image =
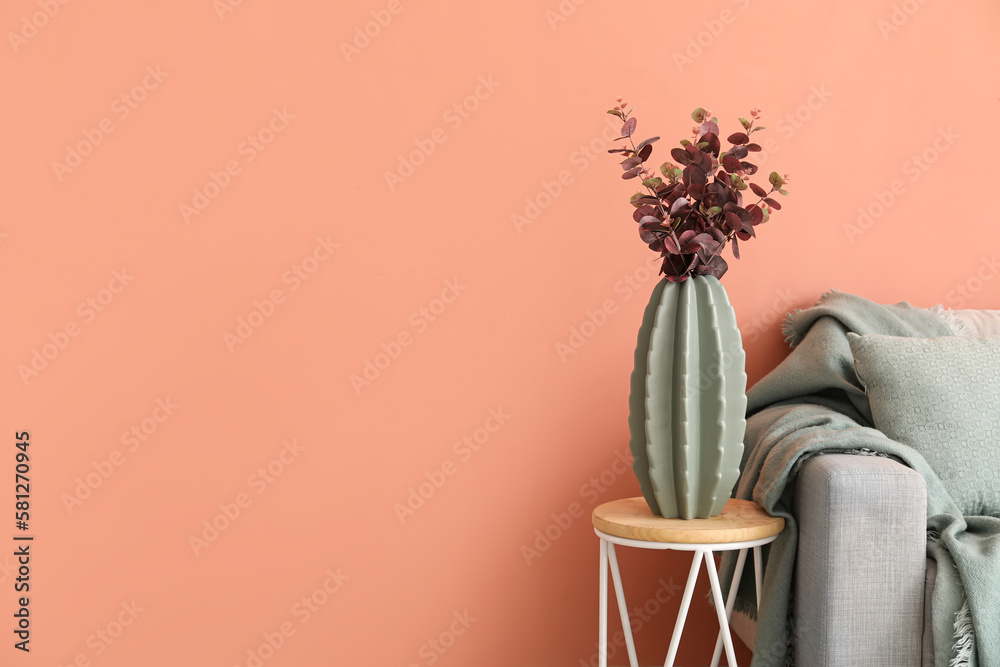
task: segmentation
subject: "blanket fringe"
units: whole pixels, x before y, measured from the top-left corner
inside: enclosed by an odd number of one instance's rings
[[[951,309],[946,309],[940,304],[928,309],[934,314],[941,318],[948,327],[952,330],[954,335],[959,336],[972,336],[973,334],[967,322],[961,318]]]
[[[804,309],[798,308],[786,314],[781,323],[781,330],[785,341],[791,348],[795,348],[802,340],[803,336],[797,333],[794,329],[793,321],[796,317]],[[844,294],[841,290],[834,288],[826,292],[822,293],[815,303],[813,307],[820,306],[829,298],[834,296]]]
[[[971,659],[975,644],[975,638],[971,615],[967,598],[961,608],[956,614],[954,625],[955,633],[955,642],[953,648],[954,657],[949,661],[949,667],[970,667]]]

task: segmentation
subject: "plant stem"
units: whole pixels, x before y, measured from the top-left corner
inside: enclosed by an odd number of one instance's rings
[[[642,184],[647,190],[657,201],[657,206],[666,223],[670,218],[669,210],[665,209],[656,191],[644,183]],[[678,249],[680,249],[680,244],[673,227],[668,224],[669,232],[675,243]],[[633,156],[638,156],[632,134],[628,138],[632,148]],[[641,162],[643,173],[645,170],[645,163]],[[665,233],[660,231],[655,232],[656,233]],[[626,115],[624,120],[627,120],[627,112]],[[641,171],[639,175],[643,175]]]

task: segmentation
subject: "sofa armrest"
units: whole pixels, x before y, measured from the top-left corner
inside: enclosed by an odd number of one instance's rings
[[[923,612],[926,559],[926,487],[922,476],[909,468],[885,457],[825,453],[806,460],[795,480],[793,511],[797,519],[799,536],[793,596],[796,640],[795,663],[812,667],[855,667],[859,665],[890,665],[894,667],[920,667],[924,616]]]

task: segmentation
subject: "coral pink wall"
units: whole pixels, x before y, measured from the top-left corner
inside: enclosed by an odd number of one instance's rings
[[[1000,10],[995,2],[850,1],[835,3],[717,0],[699,3],[511,2],[186,0],[168,3],[11,0],[3,8],[0,259],[5,330],[2,357],[4,554],[13,553],[14,432],[31,431],[31,654],[13,649],[14,559],[0,556],[2,665],[443,665],[580,665],[595,656],[598,548],[588,517],[597,503],[639,492],[620,458],[627,449],[627,388],[637,323],[655,278],[626,201],[632,189],[609,154],[607,110],[621,94],[637,107],[640,135],[661,134],[655,157],[688,131],[693,107],[708,106],[728,130],[755,104],[764,108],[765,169],[791,173],[790,198],[724,278],[746,339],[752,382],[784,354],[777,318],[834,287],[880,300],[971,307],[1000,306],[995,212]],[[639,639],[642,663],[662,660],[688,557],[622,552],[630,604],[648,606]],[[697,597],[681,664],[706,664],[715,630],[710,608]]]

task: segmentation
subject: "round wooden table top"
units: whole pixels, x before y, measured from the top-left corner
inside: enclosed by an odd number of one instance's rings
[[[654,542],[666,542],[688,544],[715,544],[744,542],[775,536],[783,530],[784,522],[782,518],[769,516],[756,502],[730,498],[720,515],[705,519],[694,519],[664,518],[652,514],[642,496],[606,502],[593,510],[592,519],[594,526],[600,531],[618,537]]]

